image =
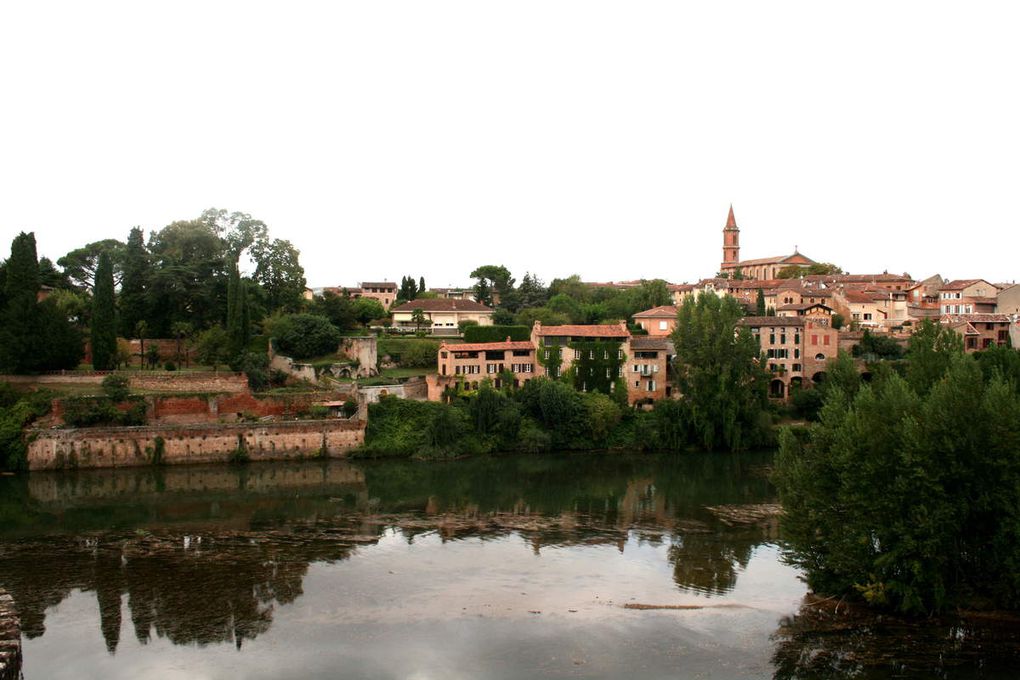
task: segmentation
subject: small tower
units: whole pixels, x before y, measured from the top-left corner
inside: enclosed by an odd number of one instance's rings
[[[724,238],[723,249],[723,257],[720,270],[724,272],[735,269],[740,260],[739,255],[739,229],[736,223],[733,209],[731,204],[725,227],[723,231]]]

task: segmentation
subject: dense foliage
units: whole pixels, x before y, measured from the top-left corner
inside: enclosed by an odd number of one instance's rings
[[[504,342],[508,337],[513,341],[529,341],[531,328],[526,326],[500,325],[481,326],[477,325],[465,328],[463,332],[463,341],[468,343]]]
[[[784,535],[790,540],[790,559],[805,570],[811,588],[824,594],[857,595],[874,604],[908,612],[935,612],[955,605],[992,604],[1003,608],[1020,606],[1020,408],[1017,374],[1004,375],[997,363],[1016,366],[1019,359],[994,356],[983,361],[964,354],[940,329],[929,329],[910,346],[915,359],[905,379],[892,370],[878,372],[869,384],[847,377],[841,386],[829,386],[819,422],[804,433],[782,432],[775,476],[785,510]]]
[[[20,394],[5,383],[0,383],[0,470],[19,471],[27,468],[27,448],[23,428],[33,420],[47,414],[50,409],[52,394],[45,391],[39,391],[26,394]]]
[[[684,408],[689,410],[689,427],[704,449],[711,450],[718,448],[737,450],[761,446],[769,441],[771,424],[767,396],[768,375],[761,365],[761,352],[757,341],[745,327],[734,331],[743,313],[741,305],[730,296],[720,298],[713,293],[706,293],[695,298],[687,298],[678,313],[678,322],[672,338],[677,355],[676,362],[677,387],[683,398]]]
[[[55,300],[38,301],[40,289],[40,271],[34,234],[21,233],[12,241],[11,254],[4,267],[3,293],[0,310],[0,371],[14,373],[29,373],[75,367],[81,359],[83,348],[80,330],[73,324]]]
[[[93,302],[93,312],[91,322],[91,343],[93,367],[97,370],[112,370],[116,363],[116,316],[112,261],[108,253],[104,252],[100,254],[95,274]]]
[[[305,359],[337,352],[341,337],[340,332],[324,317],[308,314],[290,314],[273,319],[269,325],[269,330],[277,351],[294,359]]]

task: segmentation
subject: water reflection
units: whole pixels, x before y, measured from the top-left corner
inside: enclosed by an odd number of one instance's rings
[[[876,616],[874,612],[833,599],[818,598],[810,595],[805,597],[797,615],[783,618],[774,637],[776,644],[773,660],[776,680],[809,680],[834,677],[879,678],[1015,678],[1020,662],[1020,617],[1003,613],[925,620],[905,619],[894,616]]]
[[[725,523],[706,506],[759,504],[773,500],[761,457],[699,456],[681,459],[624,456],[483,458],[448,464],[420,464],[404,462],[316,463],[226,468],[176,468],[40,474],[0,480],[0,582],[18,601],[25,636],[31,640],[45,634],[47,611],[76,591],[94,592],[99,611],[99,627],[109,653],[117,651],[127,615],[136,641],[147,645],[155,636],[179,645],[233,644],[238,648],[270,630],[278,609],[299,599],[311,564],[341,562],[393,532],[408,544],[433,536],[442,541],[523,539],[535,555],[570,547],[610,547],[619,554],[637,544],[663,549],[676,586],[682,592],[712,597],[732,591],[757,546],[775,537],[774,522]]]

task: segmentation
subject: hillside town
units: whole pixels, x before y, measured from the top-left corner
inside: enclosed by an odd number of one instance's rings
[[[429,288],[427,298],[404,301],[395,282],[364,282],[358,286],[306,289],[306,298],[330,294],[378,300],[389,315],[384,331],[420,334],[442,339],[435,372],[428,376],[428,399],[437,401],[458,385],[476,390],[483,379],[491,379],[497,388],[508,382],[515,387],[537,376],[560,377],[574,362],[594,359],[595,349],[571,349],[563,357],[564,364],[551,370],[543,359],[578,342],[603,342],[625,360],[608,379],[625,379],[628,404],[646,404],[673,396],[669,375],[675,353],[671,339],[683,301],[708,293],[736,298],[747,313],[739,323],[757,338],[770,376],[769,397],[788,400],[792,390],[809,388],[825,380],[826,364],[841,351],[852,352],[866,335],[885,337],[902,347],[924,319],[934,321],[960,335],[966,352],[973,353],[995,346],[1020,346],[1020,286],[1014,282],[991,282],[982,278],[948,279],[936,273],[921,279],[894,273],[848,273],[801,253],[741,259],[740,229],[731,205],[722,232],[722,257],[716,275],[690,283],[666,283],[671,303],[645,309],[615,323],[544,325],[536,319],[526,339],[463,343],[460,335],[465,326],[494,326],[498,295],[482,305],[474,288]],[[644,282],[638,281],[583,283],[590,289],[634,289]],[[578,389],[589,390],[588,380],[579,381]]]

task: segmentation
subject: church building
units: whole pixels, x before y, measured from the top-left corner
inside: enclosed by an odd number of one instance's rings
[[[744,279],[765,280],[775,279],[779,271],[790,265],[808,266],[816,263],[796,250],[790,255],[740,261],[739,231],[731,204],[726,224],[723,230],[723,257],[720,269],[722,274],[732,278],[739,272]]]

